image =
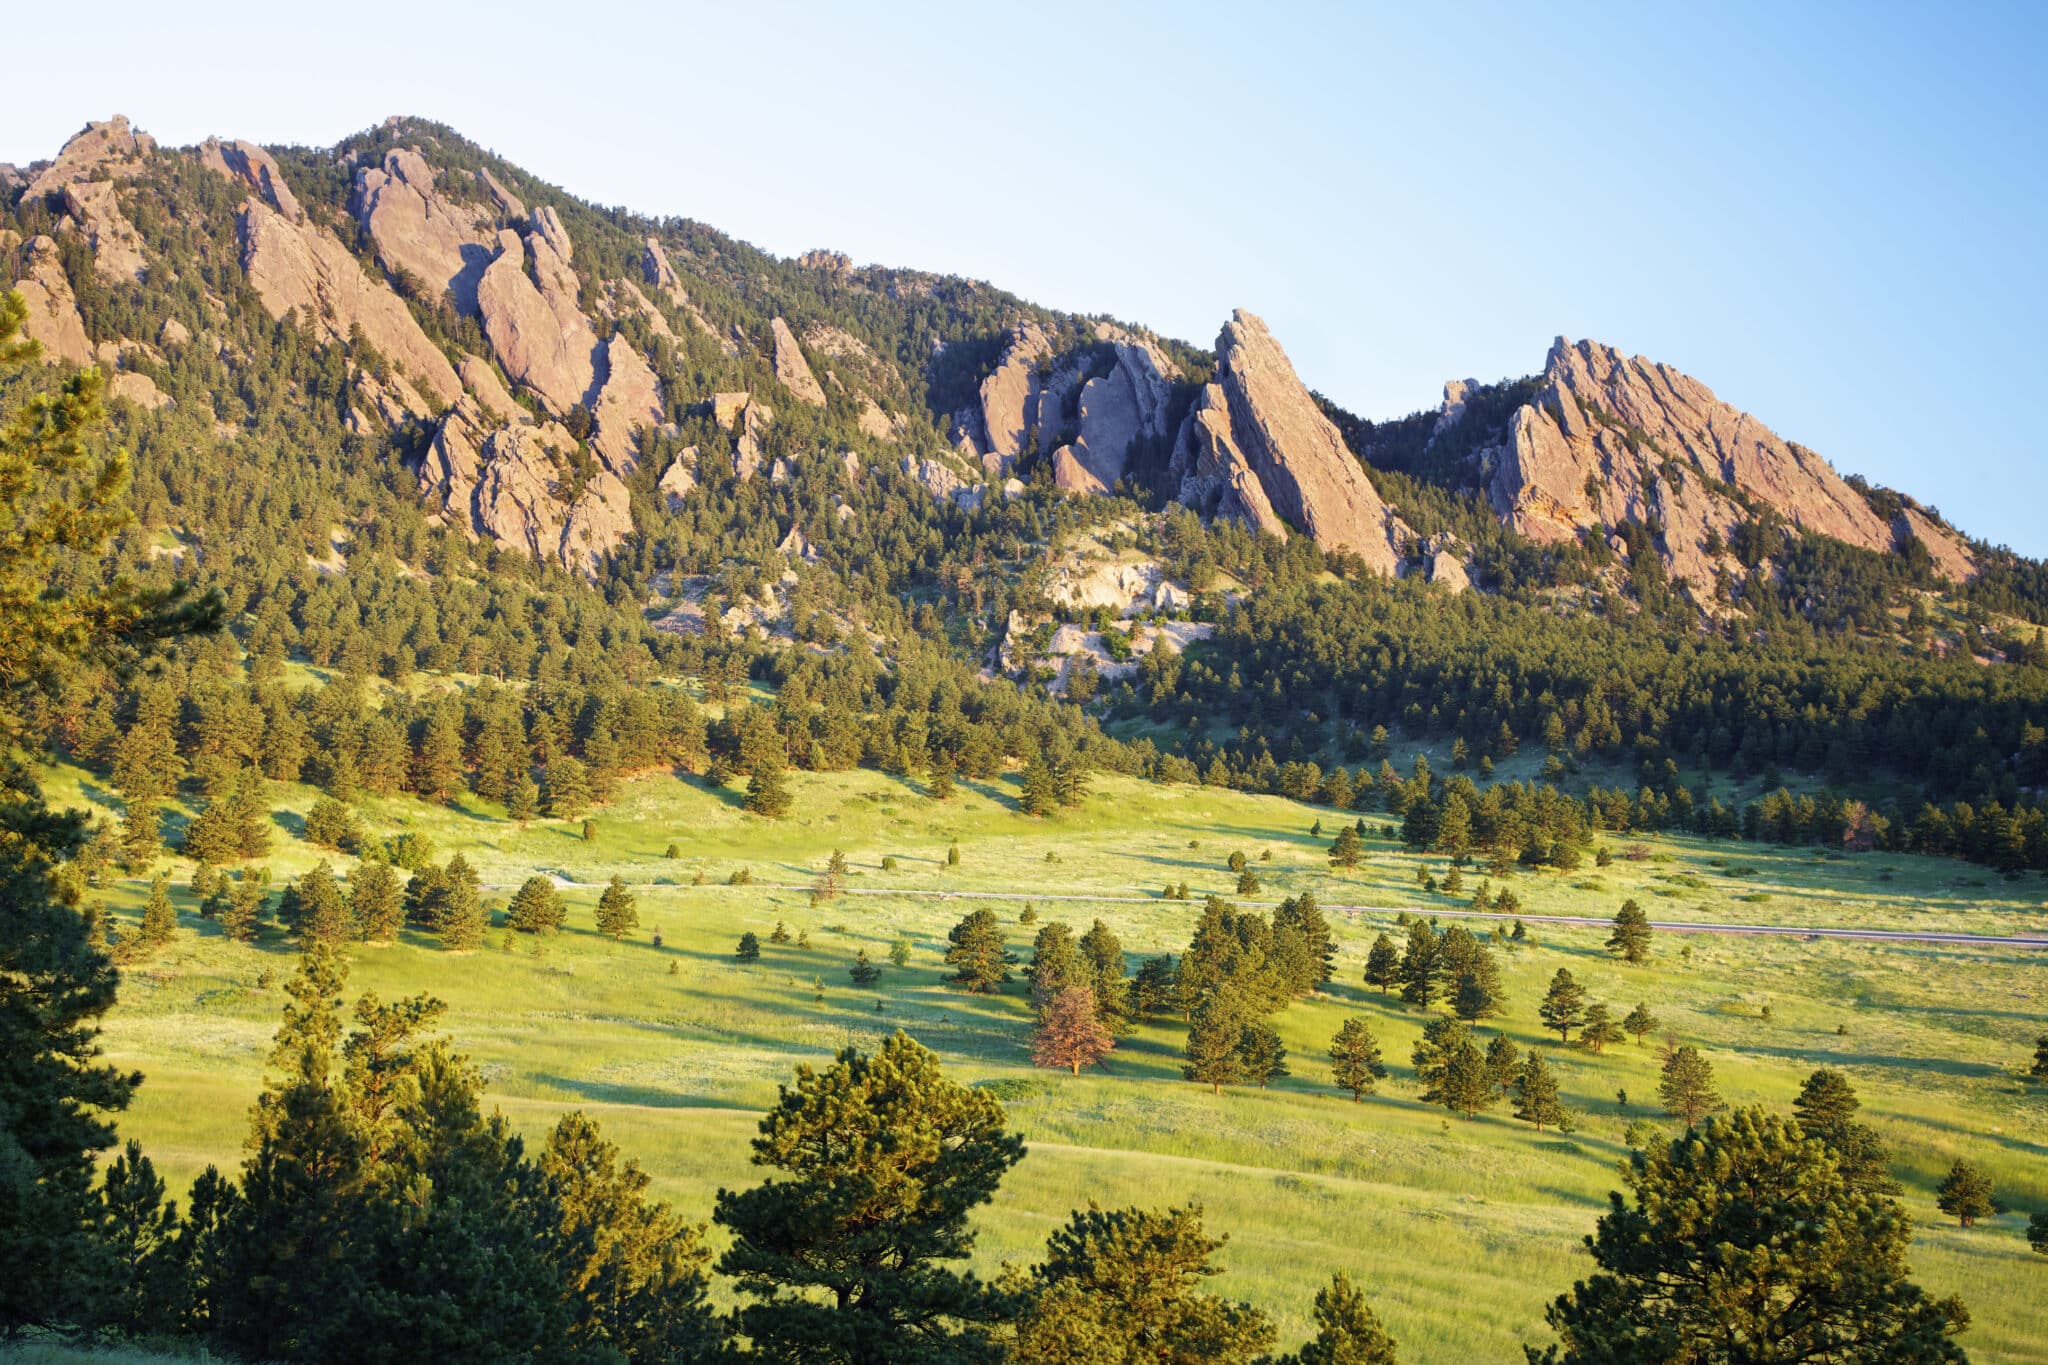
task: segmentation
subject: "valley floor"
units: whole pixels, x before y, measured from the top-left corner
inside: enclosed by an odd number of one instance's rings
[[[1099,777],[1085,807],[1039,823],[1014,813],[1015,781],[968,784],[942,804],[912,784],[868,772],[794,776],[795,814],[773,823],[740,812],[738,792],[665,776],[635,780],[582,840],[579,823],[508,824],[494,808],[371,801],[361,813],[376,836],[409,829],[476,863],[497,902],[534,870],[574,883],[567,931],[456,956],[423,938],[352,950],[351,988],[391,997],[427,989],[450,1003],[445,1026],[483,1070],[493,1099],[526,1132],[583,1107],[691,1217],[708,1217],[715,1190],[754,1181],[747,1139],[793,1067],[902,1027],[941,1054],[953,1076],[996,1089],[1031,1150],[978,1220],[982,1266],[1030,1258],[1076,1205],[1202,1201],[1210,1230],[1231,1236],[1215,1288],[1269,1308],[1286,1343],[1305,1335],[1310,1296],[1339,1267],[1359,1278],[1411,1362],[1517,1358],[1519,1343],[1547,1341],[1542,1305],[1591,1269],[1579,1245],[1614,1187],[1630,1119],[1657,1119],[1655,1039],[1591,1055],[1540,1034],[1535,1004],[1552,972],[1566,965],[1619,1015],[1644,1000],[1669,1032],[1703,1047],[1729,1102],[1785,1105],[1814,1066],[1844,1068],[1893,1153],[1918,1230],[1913,1268],[1933,1293],[1961,1292],[1976,1317],[1964,1344],[1977,1362],[2037,1359],[2048,1324],[2039,1289],[2048,1267],[2022,1236],[2027,1211],[2048,1205],[2047,1092],[2023,1079],[2037,1035],[2048,1031],[2048,947],[1659,933],[1652,962],[1631,968],[1603,952],[1604,928],[1537,924],[1536,915],[1610,916],[1631,895],[1657,920],[2048,937],[2048,885],[1936,860],[1661,838],[1607,867],[1512,876],[1536,941],[1502,954],[1510,1011],[1494,1025],[1555,1059],[1576,1131],[1539,1135],[1498,1108],[1472,1122],[1420,1105],[1408,1056],[1424,1017],[1361,983],[1365,949],[1401,908],[1464,909],[1467,899],[1421,893],[1416,870],[1445,862],[1404,852],[1369,814],[1366,867],[1335,873],[1311,827],[1354,817],[1272,798]],[[1038,927],[1015,922],[1032,895],[1040,921],[1108,922],[1132,957],[1184,949],[1206,893],[1231,893],[1230,852],[1245,852],[1268,900],[1311,890],[1323,904],[1387,907],[1331,916],[1342,951],[1330,991],[1278,1016],[1293,1076],[1218,1096],[1180,1079],[1181,1022],[1147,1023],[1099,1069],[1077,1078],[1030,1067],[1022,983],[996,998],[967,997],[942,982],[946,929],[985,900],[890,893],[990,892],[1021,957]],[[234,945],[198,917],[180,885],[181,935],[165,953],[129,968],[105,1038],[111,1058],[148,1076],[123,1124],[179,1187],[208,1163],[235,1165],[293,959],[285,939]],[[1325,1051],[1340,1022],[1356,1014],[1372,1023],[1394,1076],[1361,1105],[1331,1087]],[[2013,1211],[1964,1231],[1934,1210],[1933,1186],[1958,1155],[1986,1166]],[[594,933],[594,886],[616,873],[638,886],[640,930],[617,944]],[[285,788],[272,870],[294,876],[323,855],[295,838],[312,789]],[[837,846],[850,856],[854,894],[813,906],[805,889]],[[107,798],[74,770],[53,772],[51,797],[84,805]],[[855,990],[846,970],[861,947],[885,969],[878,987]],[[108,894],[124,920],[138,914],[142,888],[125,883]],[[735,962],[734,941],[749,929],[765,940],[760,963]],[[766,944],[778,919],[810,946]],[[907,968],[886,963],[899,935],[914,942]],[[1192,901],[1160,899],[1161,887],[1184,880]],[[724,885],[742,867],[755,885]]]

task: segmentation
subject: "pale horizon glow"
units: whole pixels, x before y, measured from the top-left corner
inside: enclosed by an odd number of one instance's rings
[[[87,121],[121,113],[170,146],[221,136],[322,146],[398,112],[439,120],[581,199],[701,221],[783,257],[826,246],[867,262],[968,275],[1059,310],[1112,316],[1206,345],[1236,306],[1264,315],[1307,383],[1358,414],[1381,419],[1435,406],[1445,379],[1532,374],[1555,336],[1590,337],[1677,367],[1836,465],[1936,506],[1968,534],[2048,557],[2048,440],[2038,408],[2048,307],[2048,20],[2037,6],[1580,6],[1564,14],[1524,7],[1233,6],[657,5],[140,5],[110,0],[89,13],[40,6],[10,14],[9,95],[0,162],[45,159]]]

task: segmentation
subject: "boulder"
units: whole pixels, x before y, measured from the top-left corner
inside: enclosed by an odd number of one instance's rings
[[[888,440],[896,434],[897,427],[888,414],[870,399],[862,395],[856,419],[859,430],[877,440]]]
[[[379,261],[392,273],[405,272],[432,288],[448,291],[462,313],[477,314],[479,281],[493,261],[494,236],[474,210],[451,202],[436,189],[434,171],[416,150],[394,147],[379,166],[357,169],[352,203],[358,222],[375,244]]]
[[[167,349],[175,349],[188,343],[191,339],[191,332],[186,326],[175,318],[166,318],[159,330],[158,343]]]
[[[744,412],[751,400],[751,395],[745,391],[714,392],[711,397],[712,415],[720,429],[731,430]]]
[[[822,407],[826,401],[823,390],[809,368],[800,346],[783,318],[777,316],[771,323],[773,350],[772,360],[776,378],[801,401]]]
[[[72,182],[107,177],[124,180],[140,173],[148,156],[156,149],[152,137],[133,131],[126,116],[116,115],[109,121],[88,123],[84,130],[73,136],[50,164],[38,168],[26,187],[26,198],[47,195]]]
[[[405,305],[382,279],[368,276],[352,252],[328,228],[309,222],[294,222],[267,203],[253,197],[245,201],[239,220],[244,271],[267,311],[276,319],[295,309],[330,341],[346,343],[355,329],[444,406],[457,400],[462,384],[443,353],[424,334]]]
[[[244,141],[224,141],[214,136],[203,143],[198,154],[201,164],[231,180],[241,183],[291,222],[304,221],[304,212],[269,153],[255,144]]]
[[[1435,550],[1428,559],[1428,582],[1444,584],[1451,592],[1463,592],[1471,586],[1465,563],[1448,548]]]
[[[1173,469],[1181,478],[1180,501],[1284,536],[1291,530],[1302,530],[1326,548],[1354,554],[1375,572],[1390,575],[1396,571],[1406,530],[1380,498],[1335,426],[1325,417],[1261,319],[1240,309],[1218,337],[1216,380],[1205,387],[1184,421],[1176,441]]]
[[[116,196],[114,183],[110,181],[83,181],[64,185],[62,198],[68,212],[79,224],[93,252],[95,273],[101,280],[137,282],[144,278],[145,262],[140,236],[121,211]]]
[[[793,523],[789,531],[777,546],[777,551],[790,560],[799,560],[806,563],[816,563],[819,559],[818,552],[801,530],[801,526]]]
[[[850,484],[858,482],[862,467],[858,454],[850,450],[842,450],[839,457],[841,468],[846,480]]]
[[[95,361],[56,242],[47,235],[38,235],[21,248],[18,279],[15,285],[27,304],[28,313],[22,328],[28,337],[40,343],[45,361],[64,361],[83,366]]]

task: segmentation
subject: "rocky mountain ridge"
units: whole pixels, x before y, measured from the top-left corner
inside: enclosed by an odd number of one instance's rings
[[[685,507],[710,481],[786,478],[798,460],[817,458],[855,479],[892,478],[970,511],[1038,476],[1068,496],[1159,495],[1281,537],[1303,534],[1385,576],[1420,570],[1455,587],[1467,582],[1465,552],[1453,536],[1417,536],[1304,384],[1264,322],[1239,310],[1205,353],[1119,323],[1050,314],[968,282],[862,266],[823,251],[765,270],[767,259],[679,220],[629,221],[582,205],[430,124],[400,119],[324,152],[213,138],[192,149],[164,149],[120,117],[88,126],[46,164],[0,170],[0,205],[34,206],[43,230],[20,239],[0,228],[0,252],[51,360],[108,367],[116,395],[148,408],[170,402],[150,375],[195,329],[168,316],[147,335],[88,336],[77,291],[103,288],[141,299],[170,286],[132,220],[145,181],[203,172],[235,195],[235,264],[265,313],[348,355],[347,430],[384,441],[415,475],[422,503],[463,534],[591,574],[636,531],[636,471],[652,460],[647,490],[669,508]],[[1873,551],[1925,554],[1935,573],[1958,582],[1976,570],[1971,545],[1910,498],[1880,506],[1821,459],[1673,369],[1593,343],[1558,340],[1532,399],[1474,449],[1465,476],[1505,527],[1540,544],[1601,535],[1627,553],[1618,528],[1647,527],[1669,573],[1699,588],[1743,569],[1736,542],[1759,515]],[[1429,439],[1460,429],[1476,386],[1448,384]]]

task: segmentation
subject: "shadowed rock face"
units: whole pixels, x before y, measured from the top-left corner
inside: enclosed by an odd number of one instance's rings
[[[1356,554],[1371,570],[1392,576],[1399,564],[1406,529],[1381,500],[1334,425],[1325,417],[1260,318],[1240,309],[1218,337],[1216,381],[1207,385],[1184,421],[1176,443],[1173,471],[1181,477],[1180,502],[1284,536],[1290,529],[1304,531],[1324,547]]]
[[[1672,576],[1706,586],[1729,561],[1714,548],[1752,515],[1729,490],[1776,509],[1793,526],[1875,551],[1892,551],[1907,537],[1923,540],[1941,572],[1957,578],[1973,570],[1958,539],[1924,517],[1898,526],[1882,517],[1816,453],[1779,437],[1756,418],[1721,401],[1701,383],[1669,367],[1596,343],[1558,338],[1549,353],[1538,398],[1515,412],[1488,487],[1494,508],[1512,527],[1537,540],[1557,541],[1581,531],[1655,519],[1663,526],[1662,553]]]

